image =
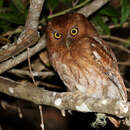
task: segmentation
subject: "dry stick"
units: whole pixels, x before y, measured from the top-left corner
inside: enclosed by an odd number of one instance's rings
[[[31,49],[27,48],[28,59],[28,63],[29,69],[31,76],[33,82],[36,87],[37,87],[37,85],[33,75],[31,64],[30,59],[30,51],[29,50]]]
[[[40,72],[32,71],[34,77],[42,77],[42,79],[43,79],[49,76],[53,76],[56,74],[52,71],[50,71]],[[7,72],[14,74],[18,76],[27,76],[31,77],[31,75],[29,71],[16,69],[12,69]]]
[[[106,39],[114,40],[118,41],[124,45],[129,44],[130,46],[130,41],[129,41],[125,39],[114,36],[105,35],[101,35],[101,38]]]
[[[130,62],[125,62],[127,61],[123,62],[118,62],[119,65],[123,65],[130,66]]]
[[[114,24],[116,25],[112,24],[114,25],[109,25],[109,29],[120,28],[120,27],[123,28],[127,28],[129,26],[128,23],[129,22],[125,22],[121,27],[121,24]]]
[[[30,58],[30,53],[29,48],[27,48],[28,56],[28,62],[29,68],[31,75],[31,77],[35,86],[37,87],[37,84],[34,78],[31,65]],[[40,125],[42,129],[43,130],[44,130],[44,125],[43,118],[42,107],[43,106],[39,105],[40,117],[41,121],[41,125]]]
[[[130,50],[121,45],[116,44],[111,42],[106,41],[110,46],[118,48],[124,51],[125,51],[125,52],[130,54]],[[117,62],[118,64],[123,65],[130,66],[130,62],[128,61],[122,62],[121,61]]]
[[[17,56],[13,58],[1,63],[0,66],[0,74],[8,70],[13,67],[26,60],[27,58],[27,51],[24,52]],[[43,35],[39,41],[34,47],[30,48],[30,56],[31,56],[42,50],[44,47],[45,49],[46,44],[45,35]]]
[[[76,1],[72,1],[72,7],[76,6],[79,2],[79,0],[74,0]]]
[[[44,86],[45,87],[58,89],[61,89],[61,87],[56,85],[43,82],[39,81],[41,82],[38,82],[39,84]]]
[[[130,50],[121,45],[115,44],[116,43],[106,41],[110,46],[118,48],[130,54]]]
[[[41,120],[41,125],[40,125],[42,129],[43,130],[45,130],[44,126],[44,122],[42,109],[42,105],[39,105],[39,108]]]

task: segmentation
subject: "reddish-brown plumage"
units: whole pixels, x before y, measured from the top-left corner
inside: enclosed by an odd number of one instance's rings
[[[119,73],[116,59],[112,51],[106,43],[99,37],[97,33],[93,27],[87,20],[83,15],[75,13],[70,13],[65,15],[54,18],[53,20],[48,23],[47,31],[46,36],[47,34],[47,47],[50,61],[52,65],[55,69],[66,86],[70,91],[79,91],[93,97],[98,98],[106,97],[114,99],[120,99],[126,101],[127,101],[127,95],[125,86],[121,77]]]

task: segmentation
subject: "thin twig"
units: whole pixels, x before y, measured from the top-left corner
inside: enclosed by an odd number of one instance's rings
[[[31,76],[32,79],[35,86],[37,87],[37,84],[34,78],[31,66],[30,57],[30,52],[29,48],[27,48],[28,56],[28,64]],[[43,117],[42,109],[42,105],[39,105],[40,117],[41,121],[41,125],[40,125],[42,129],[43,130],[44,130],[44,126]]]
[[[24,30],[23,26],[20,26],[14,30],[3,33],[2,36],[10,38],[11,36],[15,34],[20,33]]]
[[[61,89],[61,87],[56,85],[43,82],[39,82],[39,84],[49,88]]]
[[[119,65],[123,65],[130,66],[130,62],[126,62],[128,61],[124,62],[118,62]]]
[[[37,85],[34,78],[31,66],[30,57],[30,50],[31,49],[27,48],[28,59],[28,63],[29,69],[31,76],[33,82],[36,87],[37,87]]]
[[[48,16],[47,19],[51,19],[58,16],[63,15],[74,10],[79,9],[79,10],[77,12],[82,14],[86,16],[87,17],[88,17],[98,10],[99,9],[104,5],[110,1],[111,0],[95,0],[90,3],[91,4],[86,4],[90,2],[90,0],[86,0],[80,4],[68,9],[62,11],[55,14],[51,15]],[[44,18],[40,20],[40,23],[45,24],[45,18]],[[82,8],[80,9],[78,8]]]
[[[31,65],[30,58],[30,52],[29,48],[27,48],[28,56],[28,64],[30,72],[34,85],[37,87],[37,84],[34,78]],[[40,125],[42,129],[43,130],[44,130],[44,126],[43,117],[42,109],[42,105],[39,105],[40,117],[41,121],[41,125]]]
[[[46,18],[48,19],[51,19],[58,16],[63,15],[71,11],[82,7],[86,5],[90,0],[86,0],[80,4],[77,5],[71,8],[69,8],[63,11],[56,13],[52,15],[50,15]],[[45,22],[45,18],[41,19],[40,23],[44,24]]]
[[[118,27],[127,28],[128,26],[128,22],[125,22],[121,27],[121,24],[115,24],[109,25],[109,29],[120,28]]]
[[[42,77],[42,79],[43,79],[49,76],[53,76],[56,74],[52,71],[48,71],[40,72],[32,71],[34,77]],[[27,76],[31,77],[31,75],[29,71],[17,69],[12,69],[7,72],[20,76]]]
[[[80,4],[73,7],[65,10],[61,12],[59,12],[55,14],[48,16],[48,19],[54,18],[54,17],[62,15],[67,13],[73,10],[80,8],[84,6],[89,2],[91,1],[89,0],[85,0],[84,2],[80,3]]]
[[[130,41],[129,41],[125,39],[114,36],[105,35],[101,35],[101,38],[106,39],[108,39],[118,41],[122,43],[124,45],[129,44],[130,46]]]
[[[116,43],[106,41],[110,46],[118,48],[130,54],[130,50],[121,45],[115,44]]]
[[[72,7],[76,6],[79,2],[79,0],[72,0]]]
[[[19,112],[18,113],[18,114],[20,118],[23,118],[23,115],[20,107],[7,103],[9,102],[4,101],[0,101],[0,105],[3,109],[7,110],[5,109],[13,109]]]
[[[40,125],[42,129],[42,130],[46,130],[44,129],[44,125],[43,114],[42,109],[42,105],[39,105],[40,117],[41,121],[41,125]]]

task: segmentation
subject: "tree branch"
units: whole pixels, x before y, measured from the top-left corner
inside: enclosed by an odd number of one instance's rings
[[[86,0],[80,4],[77,5],[71,8],[69,8],[60,12],[56,13],[52,15],[50,15],[46,18],[51,19],[58,16],[63,15],[71,11],[82,7],[86,5],[90,0]],[[40,20],[43,21],[44,21],[44,19]]]
[[[130,41],[125,39],[114,36],[104,35],[99,36],[104,39],[108,39],[118,41],[124,45],[130,45]]]
[[[30,6],[29,11],[26,22],[25,27],[27,28],[31,28],[35,30],[37,30],[38,27],[40,14],[44,3],[44,0],[30,0]]]
[[[15,57],[6,61],[1,63],[0,66],[0,74],[8,70],[13,67],[26,60],[27,58],[27,49],[26,51]],[[46,45],[45,36],[44,34],[39,41],[34,47],[30,48],[30,56],[34,55],[35,54],[44,48],[45,48]]]
[[[31,86],[29,86],[25,84],[24,85],[19,83],[0,76],[0,92],[4,93],[11,96],[29,101],[30,101],[36,104],[42,104],[52,106],[57,108],[61,110],[74,110],[82,112],[97,112],[111,114],[121,118],[122,117],[126,117],[130,116],[130,102],[126,103],[124,101],[120,100],[103,98],[104,99],[99,99],[88,97],[87,94],[85,94],[78,92],[67,92],[61,93],[49,91],[45,90],[42,88]]]
[[[16,69],[12,69],[7,72],[20,76],[27,76],[31,78],[32,76],[33,75],[35,77],[42,77],[42,79],[43,79],[50,76],[54,76],[54,72],[52,71],[48,71],[40,72],[32,71],[32,75],[31,75],[30,71],[22,70]]]
[[[116,43],[105,41],[112,47],[119,48],[120,50],[125,51],[125,52],[130,54],[130,50],[126,48],[122,45],[116,44]]]
[[[84,17],[87,17],[91,15],[103,6],[111,0],[94,0],[94,1],[82,8],[78,10],[78,13],[80,13],[84,15],[86,16]]]

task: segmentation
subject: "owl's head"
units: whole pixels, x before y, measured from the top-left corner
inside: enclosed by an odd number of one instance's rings
[[[88,21],[82,14],[74,13],[69,13],[64,15],[56,17],[49,22],[48,23],[47,30],[47,34],[46,32],[48,43],[46,43],[50,46],[60,46],[68,48],[72,45],[73,45],[74,41],[81,40],[79,39],[85,36],[90,36],[97,35],[95,30],[91,24]]]

